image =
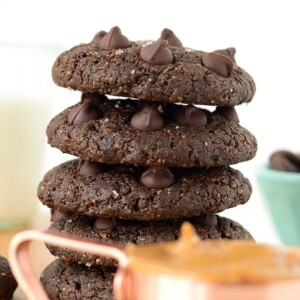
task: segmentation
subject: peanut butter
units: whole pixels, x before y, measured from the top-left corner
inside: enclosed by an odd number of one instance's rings
[[[184,223],[181,230],[181,236],[179,240],[174,242],[168,242],[140,247],[130,244],[127,248],[127,252],[130,268],[139,272],[180,276],[189,276],[199,280],[222,283],[259,283],[285,279],[300,278],[300,249],[280,246],[273,246],[244,241],[227,241],[223,240],[205,241],[200,240],[191,224]]]

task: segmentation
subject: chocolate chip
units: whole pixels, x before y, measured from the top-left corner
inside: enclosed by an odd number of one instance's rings
[[[81,101],[84,102],[91,102],[98,103],[108,100],[107,96],[103,94],[86,93],[83,93],[81,96]]]
[[[134,114],[131,120],[131,126],[136,129],[142,131],[148,131],[157,130],[163,128],[164,124],[163,118],[159,112],[156,104],[147,104],[145,105],[144,105],[141,111]]]
[[[78,166],[77,170],[79,175],[87,176],[92,175],[96,175],[101,173],[105,171],[105,166],[102,164],[97,162],[85,160],[80,160]]]
[[[165,28],[161,33],[161,39],[169,41],[168,42],[169,46],[176,47],[183,47],[182,43],[181,42],[178,38],[174,33],[173,31],[167,28]]]
[[[141,179],[140,180],[143,185],[149,188],[159,189],[164,188],[165,188],[172,185],[175,181],[175,177],[170,171],[168,168],[160,166],[156,166],[148,169],[141,175]]]
[[[236,49],[232,47],[229,48],[225,49],[223,49],[215,50],[214,53],[216,53],[224,55],[232,59],[233,62],[237,62],[235,61],[235,57]]]
[[[122,34],[120,28],[116,26],[117,27],[113,27],[100,41],[99,44],[100,48],[105,49],[103,50],[117,49],[130,47],[131,45],[130,41],[123,35]]]
[[[237,122],[235,123],[239,123],[239,118],[237,113],[234,107],[217,107],[215,112],[222,116],[226,118],[227,120]]]
[[[56,223],[66,219],[69,217],[69,214],[64,212],[61,212],[57,210],[53,209],[51,209],[51,222],[55,222]]]
[[[92,42],[93,43],[99,43],[101,40],[107,33],[106,31],[100,31],[93,37]]]
[[[153,43],[141,48],[140,56],[142,60],[151,64],[162,65],[171,64],[173,61],[173,55],[169,48],[168,47],[168,41],[161,39],[159,39],[159,40]]]
[[[117,226],[117,223],[115,219],[113,218],[108,218],[101,217],[97,218],[94,224],[94,227],[98,229],[103,230],[111,229]]]
[[[271,155],[269,165],[270,163],[270,168],[275,169],[280,171],[293,172],[300,172],[300,155],[294,154],[288,151],[283,150],[275,152]]]
[[[70,112],[67,119],[69,124],[74,124],[76,125],[83,124],[91,120],[96,120],[100,118],[101,116],[101,112],[98,105],[95,103],[87,101],[85,101],[85,102],[81,104],[74,107],[73,108]]]
[[[204,216],[200,216],[194,217],[191,219],[193,223],[197,224],[204,227],[209,226],[215,226],[215,228],[218,224],[218,220],[216,215],[202,215]]]
[[[183,106],[174,113],[174,118],[179,124],[184,125],[189,125],[197,128],[205,126],[207,123],[207,118],[205,114],[200,108],[196,108],[195,106],[191,105],[186,105],[188,106]]]
[[[231,75],[233,67],[233,63],[232,59],[224,55],[216,53],[207,53],[203,55],[202,60],[203,63],[206,68],[222,76],[227,77]]]

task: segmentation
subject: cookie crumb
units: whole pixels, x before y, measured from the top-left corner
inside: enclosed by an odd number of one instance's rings
[[[115,190],[112,191],[114,198],[115,198],[119,197],[119,193]]]

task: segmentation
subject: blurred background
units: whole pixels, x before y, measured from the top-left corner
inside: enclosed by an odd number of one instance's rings
[[[236,59],[238,64],[253,76],[257,85],[257,93],[252,103],[237,107],[241,125],[247,128],[257,137],[259,148],[256,158],[252,161],[234,166],[243,172],[253,183],[253,195],[248,204],[221,213],[239,222],[252,233],[256,240],[271,243],[278,243],[279,241],[256,183],[256,171],[266,163],[270,153],[277,149],[284,148],[300,152],[300,143],[298,139],[299,105],[299,79],[300,61],[297,56],[300,51],[299,35],[300,21],[297,1],[240,1],[236,0],[184,1],[76,1],[0,0],[0,122],[1,144],[0,172],[1,186],[7,186],[0,194],[0,219],[8,208],[16,213],[31,215],[38,202],[35,196],[35,190],[44,173],[52,167],[63,161],[68,160],[69,156],[47,146],[45,130],[50,119],[65,108],[80,101],[80,93],[57,87],[53,83],[51,77],[51,67],[55,59],[62,51],[80,43],[89,42],[98,30],[108,30],[117,24],[130,40],[157,39],[162,29],[166,27],[171,28],[186,46],[207,51],[234,46],[237,50]]]

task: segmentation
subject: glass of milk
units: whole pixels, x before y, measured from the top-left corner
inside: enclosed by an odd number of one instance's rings
[[[48,114],[55,87],[51,79],[51,67],[59,50],[49,47],[19,44],[0,44],[0,167],[0,231],[25,225],[36,212],[37,202],[36,191],[38,183],[41,179],[41,169],[46,140],[45,130],[50,117]]]

